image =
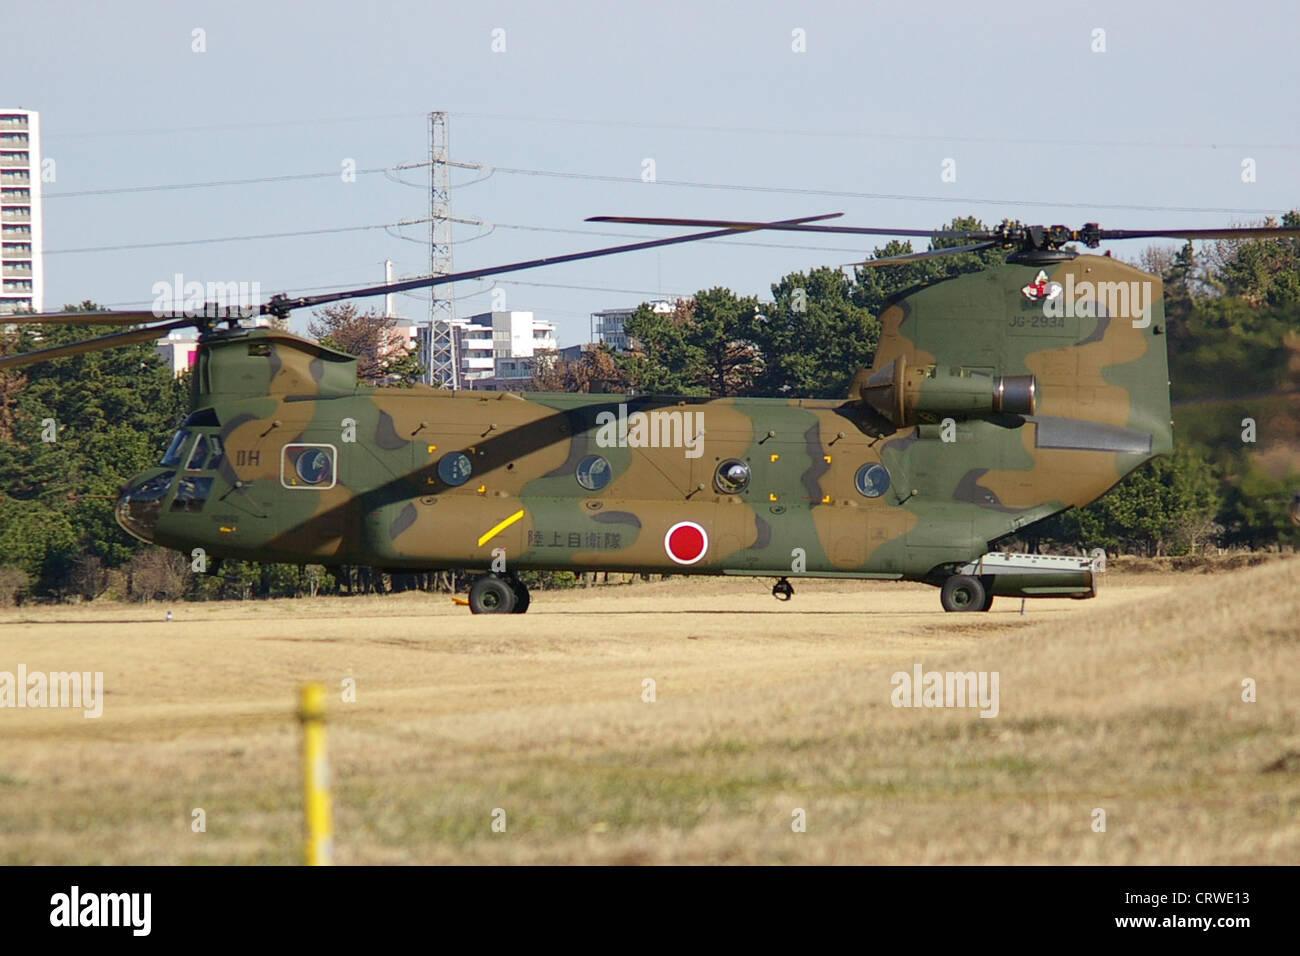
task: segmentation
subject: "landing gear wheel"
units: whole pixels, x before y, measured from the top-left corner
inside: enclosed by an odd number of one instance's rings
[[[503,578],[515,594],[515,606],[511,613],[522,614],[528,610],[531,598],[529,590],[522,580],[513,572],[503,576]]]
[[[477,577],[472,583],[469,593],[469,605],[471,612],[476,614],[491,613],[514,613],[518,602],[515,592],[508,581],[494,574],[487,574]]]
[[[779,600],[784,601],[790,600],[794,592],[793,588],[787,578],[783,577],[772,587],[772,595]]]
[[[941,602],[945,611],[949,612],[985,610],[986,594],[985,588],[978,578],[965,575],[953,575],[944,582],[941,592]]]

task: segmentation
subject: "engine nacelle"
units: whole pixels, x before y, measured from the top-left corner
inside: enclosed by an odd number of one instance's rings
[[[855,383],[859,399],[899,427],[935,421],[945,417],[961,419],[1001,413],[1032,416],[1036,409],[1037,383],[1034,375],[995,376],[964,368],[948,366],[909,366],[901,354],[892,364]]]

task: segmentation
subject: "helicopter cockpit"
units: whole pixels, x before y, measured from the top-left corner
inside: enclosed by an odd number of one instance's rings
[[[119,522],[130,534],[150,542],[165,506],[172,513],[200,513],[210,495],[216,472],[224,456],[221,440],[216,433],[206,434],[183,426],[174,436],[159,465],[166,471],[151,474],[127,488],[119,498],[116,509]]]

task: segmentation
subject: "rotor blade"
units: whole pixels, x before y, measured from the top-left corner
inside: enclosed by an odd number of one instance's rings
[[[325,304],[349,299],[383,295],[546,266],[696,241],[734,234],[742,229],[722,228],[713,231],[691,234],[658,240],[651,240],[562,255],[546,257],[486,268],[433,276],[339,292],[292,298],[277,296],[261,307],[261,313],[282,316],[295,309]],[[783,228],[787,226],[838,217],[842,213],[835,213],[769,223],[748,224],[745,229]]]
[[[114,333],[94,338],[23,353],[17,353],[0,357],[0,370],[23,367],[55,359],[78,355],[127,345],[156,340],[170,331],[194,325],[192,319],[180,319],[174,321],[136,330]]]
[[[1165,230],[1122,230],[1104,229],[1099,231],[1099,237],[1103,240],[1145,238],[1169,238],[1193,240],[1220,239],[1279,238],[1293,238],[1300,237],[1300,228],[1280,227],[1266,227],[1243,227],[1215,229]]]
[[[998,247],[999,243],[990,241],[962,246],[929,250],[908,254],[867,260],[847,265],[863,267],[874,267],[900,264],[945,256],[978,251]]]
[[[72,326],[115,325],[140,325],[174,317],[172,314],[157,315],[153,312],[133,311],[103,311],[93,312],[17,313],[6,317],[6,324],[66,325]]]
[[[852,235],[870,235],[990,240],[996,237],[988,230],[923,230],[865,227],[829,226],[804,225],[807,220],[782,223],[765,223],[729,220],[687,219],[647,217],[597,216],[589,218],[585,221],[645,225],[658,225],[723,228],[739,232],[758,230],[772,230]]]

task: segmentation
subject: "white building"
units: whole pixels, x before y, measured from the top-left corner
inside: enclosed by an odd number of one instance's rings
[[[592,313],[592,331],[595,342],[609,346],[614,352],[623,352],[635,346],[635,341],[626,333],[625,324],[636,312],[639,307],[605,310]],[[657,300],[647,303],[656,314],[670,314],[676,309],[676,303],[668,300]]]
[[[174,377],[178,377],[192,367],[196,362],[199,343],[197,331],[192,329],[174,330],[165,337],[158,340],[156,350],[164,362],[170,365]]]
[[[0,109],[0,316],[23,311],[44,311],[43,237],[42,232],[40,129],[38,112],[19,109]]]
[[[523,382],[532,379],[535,356],[540,352],[555,351],[558,347],[553,323],[535,318],[533,312],[513,310],[483,313],[455,323],[461,387],[476,388],[478,383],[510,381]]]

